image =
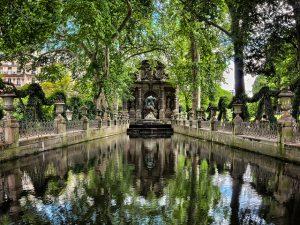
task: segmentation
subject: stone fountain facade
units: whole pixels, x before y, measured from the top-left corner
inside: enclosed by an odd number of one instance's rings
[[[168,75],[165,71],[165,66],[161,62],[157,61],[155,66],[151,66],[148,60],[141,61],[141,67],[139,68],[139,72],[135,74],[135,82],[131,90],[134,97],[133,99],[125,102],[123,108],[128,110],[131,121],[134,121],[148,118],[149,110],[150,107],[147,106],[147,99],[153,99],[153,107],[151,107],[151,116],[161,121],[170,121],[173,115],[177,115],[179,111],[178,94],[178,90],[172,86],[168,81],[167,83]]]

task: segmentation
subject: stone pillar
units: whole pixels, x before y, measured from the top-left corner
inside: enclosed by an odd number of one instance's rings
[[[87,116],[88,112],[86,111],[88,110],[87,106],[82,106],[81,111],[82,109],[82,114],[83,116],[81,120],[82,120],[83,126],[83,130],[88,130],[89,128],[89,120]]]
[[[242,124],[243,120],[240,115],[242,112],[242,106],[244,105],[238,102],[237,102],[233,104],[233,109],[235,116],[235,118],[233,120],[233,131],[234,135],[241,135],[243,132],[242,128]]]
[[[160,120],[164,120],[165,118],[165,93],[164,88],[161,88],[160,104],[159,117]]]
[[[175,118],[179,118],[179,98],[178,100],[179,93],[179,89],[177,86],[175,90],[175,95],[174,99],[175,109],[174,108],[173,113],[175,117]]]
[[[215,107],[211,107],[211,117],[210,121],[211,125],[211,130],[213,131],[217,131],[218,119],[217,121],[216,114],[216,109]]]
[[[4,105],[5,115],[3,119],[4,125],[4,142],[13,146],[13,147],[17,147],[19,144],[19,124],[15,117],[12,114],[14,110],[13,101],[14,103],[15,94],[11,93],[12,94],[2,94],[1,97],[3,99]]]
[[[65,133],[66,131],[66,120],[62,115],[62,114],[64,111],[64,107],[65,103],[60,101],[55,103],[56,113],[56,117],[54,121],[55,125],[55,129],[57,134],[61,133]]]
[[[291,114],[292,104],[291,104],[294,94],[288,89],[283,89],[279,95],[279,98],[282,115],[278,122],[279,124],[279,141],[280,143],[291,142],[295,141],[294,133],[293,131],[293,127],[295,123],[295,121]]]
[[[138,87],[138,93],[136,112],[136,119],[141,119],[142,117],[141,111],[142,107],[142,88],[140,87]]]

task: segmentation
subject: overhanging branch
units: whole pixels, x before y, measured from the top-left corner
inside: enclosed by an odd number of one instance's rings
[[[150,49],[136,53],[129,56],[124,60],[127,61],[132,58],[140,55],[156,51],[165,51],[165,49],[159,48],[154,48]]]
[[[112,43],[117,37],[118,39],[118,37],[120,33],[125,27],[127,23],[131,17],[132,13],[132,8],[131,4],[129,0],[126,0],[127,8],[127,14],[123,21],[118,28],[116,32],[117,33],[114,33],[111,40],[112,40]]]
[[[232,36],[231,32],[230,32],[224,28],[217,24],[204,18],[202,18],[202,21],[207,24],[212,26],[218,29],[224,33],[228,36],[230,37]]]

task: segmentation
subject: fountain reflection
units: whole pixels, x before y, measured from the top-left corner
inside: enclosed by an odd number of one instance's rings
[[[1,164],[0,169],[0,223],[8,223],[37,224],[41,223],[60,224],[118,224],[122,223],[137,224],[293,224],[300,224],[300,166],[275,160],[271,158],[251,153],[175,135],[170,139],[130,139],[126,136],[115,137],[73,146]]]

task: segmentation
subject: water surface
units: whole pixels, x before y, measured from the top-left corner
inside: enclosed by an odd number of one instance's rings
[[[0,224],[161,224],[275,224],[300,224],[300,166],[283,162],[267,157],[255,154],[176,135],[169,139],[130,139],[125,135],[72,146],[62,149],[47,152],[10,162],[0,164]]]

